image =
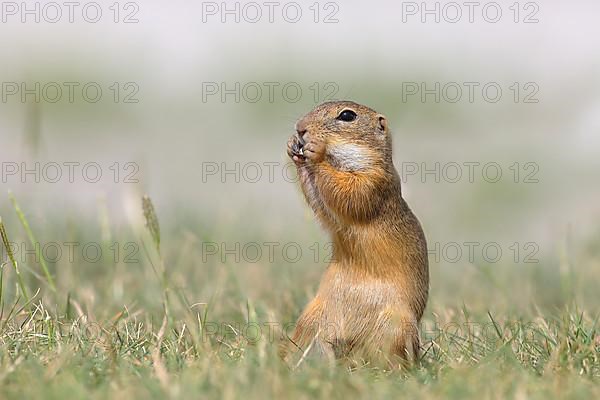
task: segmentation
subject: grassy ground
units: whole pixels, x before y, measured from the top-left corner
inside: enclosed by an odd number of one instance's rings
[[[277,344],[313,292],[325,262],[291,263],[276,256],[274,260],[220,259],[221,249],[213,258],[203,259],[201,244],[211,240],[210,234],[180,229],[161,232],[152,204],[148,200],[138,209],[145,217],[137,227],[112,223],[102,208],[95,218],[45,220],[15,211],[19,205],[4,209],[3,238],[6,245],[40,243],[63,242],[96,243],[104,250],[100,259],[74,250],[73,257],[23,254],[23,247],[12,252],[3,251],[0,332],[0,398],[124,398],[203,397],[226,398],[398,398],[600,398],[600,338],[597,327],[597,271],[600,266],[600,242],[592,240],[579,247],[575,263],[550,257],[533,266],[458,266],[450,273],[434,262],[431,267],[432,293],[422,328],[424,359],[419,367],[402,371],[382,371],[367,365],[351,371],[308,359],[292,372],[277,358]],[[187,226],[202,226],[203,221],[187,221]]]

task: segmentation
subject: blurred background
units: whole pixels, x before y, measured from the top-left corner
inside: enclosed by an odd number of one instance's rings
[[[257,2],[145,1],[80,3],[71,10],[62,3],[3,3],[0,31],[2,98],[0,105],[1,217],[15,241],[27,240],[6,194],[10,189],[23,207],[40,243],[78,239],[105,243],[137,241],[143,230],[141,195],[150,195],[160,219],[165,260],[174,280],[196,299],[235,293],[235,299],[261,299],[277,311],[293,313],[316,288],[317,278],[328,262],[321,252],[315,257],[314,246],[327,253],[327,238],[304,203],[284,149],[297,119],[324,100],[347,99],[367,105],[388,116],[393,134],[396,167],[402,175],[405,198],[422,222],[430,247],[432,283],[431,312],[442,304],[506,305],[510,307],[559,306],[573,299],[598,306],[595,294],[600,255],[600,74],[600,3],[593,1],[480,2],[472,9],[460,2],[337,1]],[[62,259],[49,265],[60,287],[82,293],[95,293],[113,263],[72,262]],[[104,296],[116,305],[151,296],[139,268],[116,260],[116,283]],[[263,256],[222,256],[237,245],[257,243]],[[279,249],[296,243],[304,255],[292,261]],[[290,288],[295,287],[294,301],[272,304],[274,299],[289,297]],[[266,243],[280,244],[271,260]],[[217,243],[218,251],[207,254],[206,243]],[[476,243],[472,258],[467,243]]]

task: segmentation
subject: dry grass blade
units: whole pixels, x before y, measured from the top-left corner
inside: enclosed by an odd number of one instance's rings
[[[167,324],[168,319],[166,313],[163,318],[162,324],[157,336],[157,341],[156,346],[152,353],[152,357],[154,370],[163,390],[167,391],[169,387],[168,373],[164,364],[161,358],[161,347],[165,332]]]
[[[157,216],[152,202],[149,196],[145,195],[142,199],[142,205],[144,217],[146,222],[146,226],[151,234],[154,244],[158,253],[160,254],[160,228]]]
[[[294,367],[294,370],[298,368],[304,361],[315,344],[320,334],[321,330],[320,327],[319,329],[303,353],[301,357]]]

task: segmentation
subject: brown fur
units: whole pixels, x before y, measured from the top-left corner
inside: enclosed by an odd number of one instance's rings
[[[296,124],[297,131],[288,141],[288,154],[296,164],[302,190],[309,205],[330,235],[333,243],[333,259],[323,276],[316,296],[307,306],[299,318],[293,335],[282,348],[282,356],[291,363],[294,353],[298,358],[310,344],[318,353],[337,358],[361,358],[372,361],[383,359],[395,366],[394,355],[401,360],[415,360],[419,353],[419,338],[417,327],[427,303],[429,280],[426,241],[419,222],[401,196],[400,180],[393,164],[391,138],[385,117],[366,107],[350,101],[322,103]],[[349,122],[336,119],[344,109],[352,109],[357,115],[356,120]]]

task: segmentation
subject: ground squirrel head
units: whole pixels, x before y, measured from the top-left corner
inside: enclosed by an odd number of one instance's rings
[[[312,161],[318,161],[325,160],[341,170],[350,171],[359,171],[386,164],[391,161],[391,138],[386,117],[370,108],[350,101],[333,101],[321,104],[303,117],[296,124],[296,132],[302,143],[313,144],[305,148],[322,153],[314,156]]]

